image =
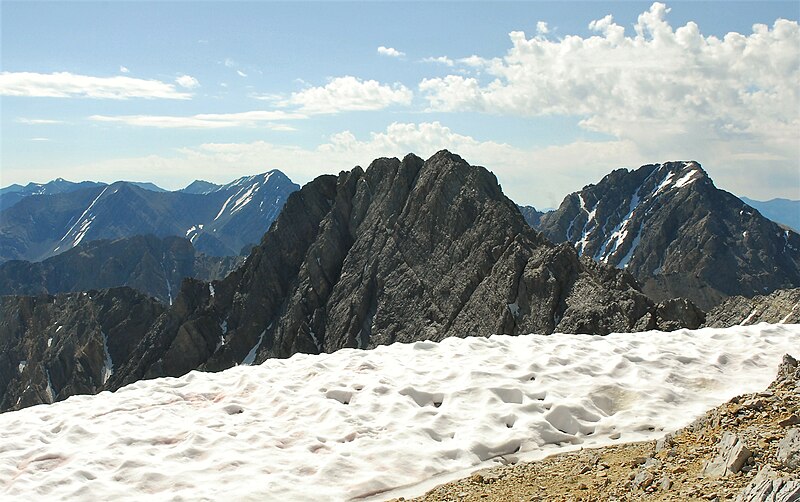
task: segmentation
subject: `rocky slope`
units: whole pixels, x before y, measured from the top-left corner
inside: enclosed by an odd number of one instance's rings
[[[190,277],[206,280],[221,279],[245,260],[239,257],[213,257],[197,253],[188,239],[177,237],[166,237],[162,239],[149,235],[113,240],[99,240],[82,243],[66,252],[40,262],[32,262],[13,260],[0,265],[0,295],[36,295],[93,290],[123,286],[128,286],[153,297],[166,304],[171,304],[179,289],[183,278]]]
[[[703,314],[686,301],[671,301],[656,305],[639,291],[628,273],[578,256],[570,244],[554,245],[527,225],[516,206],[503,195],[494,176],[484,168],[471,166],[457,156],[443,150],[426,161],[412,155],[402,159],[378,159],[365,171],[360,168],[334,176],[321,176],[291,195],[276,221],[242,266],[220,281],[185,280],[171,308],[152,318],[138,317],[137,322],[151,322],[148,330],[126,357],[114,359],[114,372],[101,388],[113,389],[143,378],[181,375],[193,369],[217,371],[237,364],[251,364],[300,352],[313,353],[330,352],[346,347],[372,348],[382,344],[459,336],[560,332],[606,334],[610,332],[700,326]],[[4,319],[0,319],[0,330],[14,328]],[[18,396],[12,392],[7,402],[14,402]]]
[[[157,301],[129,288],[116,288],[107,290],[55,296],[0,296],[0,408],[4,411],[63,399],[74,394],[95,393],[105,388],[109,379],[117,369],[119,362],[130,358],[132,351],[143,338],[155,319],[163,313],[166,307]]]
[[[507,501],[514,500],[537,501],[564,500],[586,501],[607,500],[658,500],[662,501],[713,500],[735,500],[739,502],[790,502],[800,500],[800,371],[796,360],[786,355],[774,382],[763,392],[741,396],[707,413],[689,426],[656,442],[619,445],[559,455],[537,462],[514,465],[513,455],[502,460],[511,464],[479,471],[467,478],[440,486],[413,501]]]
[[[279,212],[289,194],[299,188],[278,170],[260,175],[245,177],[206,193],[171,192],[147,190],[133,183],[122,182],[52,195],[27,197],[0,213],[0,262],[16,259],[38,261],[64,252],[84,242],[101,239],[117,239],[136,235],[175,236],[188,238],[199,252],[216,256],[237,255],[245,248],[257,243]]]
[[[763,322],[770,323],[783,323],[796,324],[800,323],[800,288],[775,291],[769,295],[759,296],[752,298],[747,298],[739,296],[729,298],[708,312],[706,319],[706,325],[710,327],[726,327],[736,325],[751,325]]]
[[[688,298],[706,310],[731,295],[755,296],[779,289],[800,286],[800,235],[780,227],[731,194],[716,187],[697,162],[669,162],[644,166],[634,171],[619,168],[598,182],[566,197],[558,210],[543,215],[538,228],[553,242],[571,242],[581,255],[627,270],[638,279],[644,292],[656,300],[678,297]]]

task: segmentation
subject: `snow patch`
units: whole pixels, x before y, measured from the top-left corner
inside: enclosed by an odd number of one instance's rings
[[[89,227],[94,219],[94,216],[88,221],[84,219],[97,202],[99,200],[109,187],[106,185],[100,193],[81,214],[76,221],[58,242],[63,242],[73,231],[81,223],[81,228],[78,232],[77,236],[73,238],[73,246],[76,246],[83,238],[88,230]],[[54,251],[60,249],[59,245]]]
[[[261,345],[264,337],[266,333],[266,328],[259,336],[259,338],[257,342],[251,349],[245,357],[242,362],[243,365],[252,365],[256,358],[257,352]]]
[[[47,406],[36,406],[0,415],[0,472],[13,474],[2,490],[5,498],[22,498],[41,492],[54,501],[75,498],[108,500],[132,498],[238,500],[308,500],[310,486],[315,500],[385,499],[420,494],[435,475],[437,481],[496,463],[496,456],[515,452],[523,461],[578,448],[652,439],[686,425],[706,410],[742,393],[762,390],[772,379],[784,353],[800,356],[800,325],[760,325],[745,327],[606,335],[494,336],[383,346],[367,351],[348,349],[321,355],[298,354],[288,359],[271,359],[258,366],[239,366],[217,374],[194,371],[182,377],[138,381],[113,393],[75,397]],[[34,451],[64,462],[28,462]],[[87,484],[87,474],[102,481]]]
[[[20,374],[23,373],[24,370],[27,365],[27,360],[23,360],[18,363],[18,371]]]
[[[700,177],[698,171],[692,170],[677,181],[675,182],[674,186],[677,188],[681,188],[687,186],[695,181]]]
[[[108,340],[107,335],[103,332],[101,332],[103,340],[103,344],[104,366],[101,371],[102,377],[102,383],[105,384],[112,375],[114,371],[114,367],[112,359],[110,353],[108,349]]]

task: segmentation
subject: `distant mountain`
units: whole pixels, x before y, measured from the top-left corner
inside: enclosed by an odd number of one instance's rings
[[[800,231],[800,201],[778,198],[772,199],[768,201],[759,201],[743,197],[739,197],[745,202],[752,207],[756,209],[764,216],[775,222],[785,225],[796,231]]]
[[[65,193],[88,188],[104,186],[106,184],[96,182],[86,181],[75,183],[66,180],[59,178],[44,184],[30,183],[24,186],[16,184],[5,187],[0,189],[0,211],[5,209],[14,205],[24,198],[37,195],[51,195]]]
[[[669,162],[643,166],[635,171],[615,170],[600,181],[566,197],[557,211],[542,215],[538,229],[555,242],[570,241],[580,255],[630,271],[642,283],[643,291],[655,300],[685,296],[706,310],[731,295],[755,296],[779,289],[800,286],[800,235],[780,227],[731,194],[717,188],[697,162]]]
[[[283,206],[288,195],[299,188],[278,170],[258,175],[244,177],[207,194],[150,191],[128,182],[122,182],[43,197],[28,197],[0,213],[0,262],[16,259],[38,261],[66,251],[83,242],[100,239],[116,239],[138,235],[152,234],[158,237],[175,236],[188,238],[199,252],[214,256],[236,255],[259,241]]]
[[[179,191],[181,192],[199,194],[207,194],[219,189],[223,186],[215,184],[202,180],[196,180]]]
[[[34,263],[15,260],[0,265],[0,295],[34,295],[84,291],[123,286],[129,286],[153,297],[164,303],[171,304],[184,278],[191,277],[206,280],[221,279],[244,261],[239,257],[211,257],[197,253],[187,238],[167,237],[160,239],[150,235],[113,240],[99,240],[82,243],[68,251],[43,261]]]
[[[526,224],[517,207],[502,192],[496,178],[484,168],[474,166],[444,150],[425,161],[413,155],[399,159],[376,159],[365,172],[359,167],[338,176],[322,175],[290,195],[282,212],[242,266],[220,281],[185,280],[172,306],[166,310],[126,288],[44,297],[0,296],[0,410],[59,400],[74,394],[112,390],[144,378],[181,375],[195,369],[216,371],[238,364],[253,364],[298,353],[332,352],[349,346],[367,349],[391,343],[486,335],[560,332],[606,334],[613,332],[700,326],[703,314],[687,301],[670,301],[657,305],[639,291],[629,273],[578,256],[571,244],[554,245]],[[248,190],[227,200],[223,213],[243,201]]]
[[[535,228],[538,227],[541,218],[544,213],[537,210],[532,206],[518,206],[518,208],[522,214],[526,222],[531,226]]]

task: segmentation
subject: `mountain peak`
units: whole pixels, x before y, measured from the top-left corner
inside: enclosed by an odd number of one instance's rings
[[[754,211],[749,211],[741,200],[717,187],[697,161],[673,161],[660,164],[649,164],[632,171],[621,169],[613,171],[598,183],[568,196],[557,211],[542,216],[538,229],[555,242],[570,241],[579,253],[595,260],[629,270],[643,285],[644,291],[656,300],[684,296],[706,309],[730,294],[750,295],[800,285],[800,258],[794,250],[800,241],[796,233],[786,234],[777,226]]]

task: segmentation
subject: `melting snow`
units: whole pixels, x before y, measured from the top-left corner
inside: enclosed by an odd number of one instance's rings
[[[344,500],[372,496],[382,499],[413,494],[453,476],[494,463],[496,456],[516,452],[525,460],[576,448],[655,438],[687,424],[698,415],[740,393],[761,390],[771,381],[784,352],[800,356],[800,325],[762,325],[665,333],[616,334],[605,337],[567,335],[472,338],[384,346],[368,351],[349,349],[322,355],[299,355],[254,366],[239,366],[220,373],[193,372],[183,377],[140,381],[113,393],[73,397],[53,405],[37,406],[0,415],[0,479],[5,479],[4,498],[23,498],[110,500],[120,498],[242,500]]]

